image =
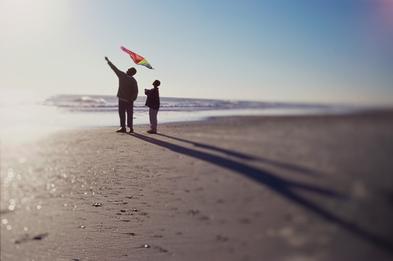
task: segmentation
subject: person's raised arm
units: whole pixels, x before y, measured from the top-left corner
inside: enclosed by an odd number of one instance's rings
[[[108,64],[112,70],[116,73],[117,76],[120,76],[121,72],[108,58],[109,57],[105,57],[105,59],[108,63]]]

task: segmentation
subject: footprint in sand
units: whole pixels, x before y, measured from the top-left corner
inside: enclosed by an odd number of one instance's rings
[[[217,235],[216,238],[217,241],[222,242],[226,242],[230,239],[229,238],[221,235]]]
[[[157,250],[162,253],[165,253],[170,252],[168,250],[159,246],[154,246],[154,249],[158,249]]]
[[[199,217],[199,220],[203,221],[207,221],[210,220],[210,217],[206,216],[207,215],[203,215]]]
[[[248,218],[242,218],[238,220],[240,221],[239,222],[242,224],[251,224],[251,220]]]
[[[48,236],[50,234],[46,233],[41,233],[43,234],[39,234],[35,236],[30,236],[29,234],[25,234],[24,236],[17,240],[15,240],[15,244],[19,244],[24,243],[30,241],[37,241],[42,240]]]
[[[193,216],[197,215],[201,212],[198,210],[196,210],[192,209],[188,211],[188,215],[189,214]]]
[[[123,234],[131,236],[135,236],[136,234],[132,232],[127,232],[125,233],[121,233]]]
[[[149,214],[146,212],[139,212],[139,215],[149,217]]]

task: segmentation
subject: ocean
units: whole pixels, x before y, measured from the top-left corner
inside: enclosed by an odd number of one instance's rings
[[[79,128],[110,127],[117,128],[119,124],[117,109],[117,97],[110,95],[58,95],[37,98],[33,95],[14,96],[9,100],[5,94],[0,100],[0,119],[1,125],[0,134],[1,142],[18,141],[25,141],[44,136],[54,131]],[[158,115],[159,123],[202,120],[210,117],[248,115],[269,115],[274,116],[285,115],[339,114],[353,112],[355,108],[347,106],[334,106],[315,104],[286,103],[226,100],[181,98],[161,97],[161,107]],[[134,104],[134,125],[148,124],[148,109],[145,105],[145,97],[138,97]]]

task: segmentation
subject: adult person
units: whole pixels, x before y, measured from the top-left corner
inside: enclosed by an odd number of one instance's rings
[[[137,82],[133,76],[135,75],[137,71],[134,67],[129,68],[126,73],[120,70],[105,56],[105,59],[110,67],[116,74],[119,80],[119,85],[117,94],[118,100],[118,109],[120,121],[120,128],[115,132],[122,133],[127,133],[126,124],[126,117],[127,119],[127,126],[130,128],[129,133],[133,133],[133,108],[134,102],[138,95],[138,86]]]

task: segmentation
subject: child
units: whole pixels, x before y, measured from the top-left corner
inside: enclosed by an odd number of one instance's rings
[[[160,105],[160,101],[159,94],[158,86],[160,86],[160,81],[156,79],[153,83],[154,88],[150,89],[145,89],[145,93],[147,96],[146,103],[145,105],[149,107],[149,108],[150,130],[146,131],[150,134],[156,134],[157,132],[157,116]]]

